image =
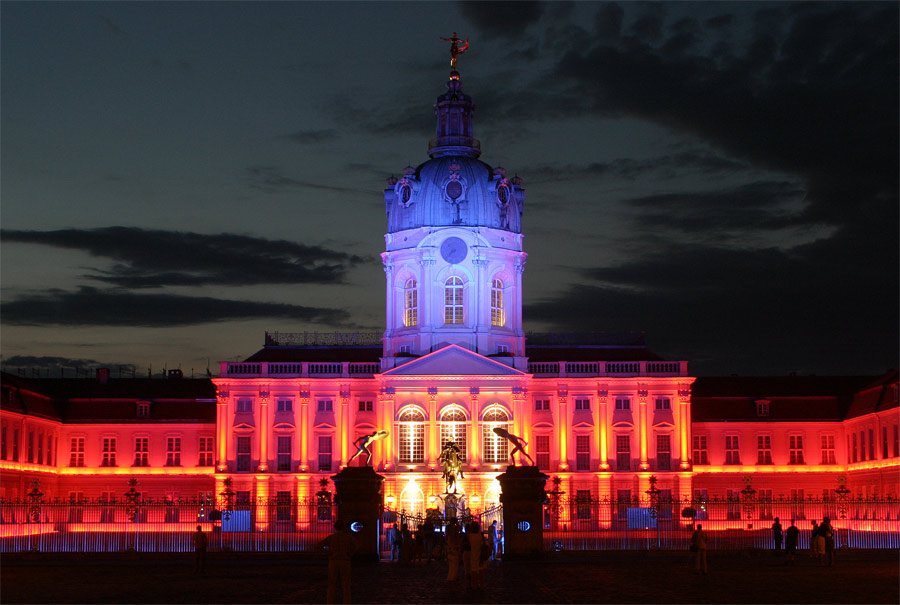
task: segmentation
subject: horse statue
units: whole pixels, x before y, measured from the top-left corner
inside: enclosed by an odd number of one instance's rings
[[[462,469],[461,454],[459,446],[452,440],[446,443],[440,455],[440,459],[443,469],[443,477],[445,481],[445,489],[446,493],[456,493],[457,481],[457,477],[464,478]]]

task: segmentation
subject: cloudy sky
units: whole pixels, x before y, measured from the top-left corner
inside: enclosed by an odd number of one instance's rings
[[[262,346],[264,331],[382,331],[384,276],[378,255],[383,248],[385,179],[427,159],[426,145],[434,130],[432,105],[448,76],[447,44],[439,40],[456,30],[472,44],[458,63],[465,89],[477,102],[475,129],[488,163],[523,177],[525,189],[525,321],[527,331],[646,331],[650,347],[668,358],[690,360],[693,374],[881,373],[898,362],[898,3],[237,3],[6,3],[2,10],[2,355],[4,367],[122,365],[204,372],[208,363],[245,358]]]

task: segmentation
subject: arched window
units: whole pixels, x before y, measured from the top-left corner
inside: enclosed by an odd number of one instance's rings
[[[464,414],[460,409],[452,408],[447,410],[442,414],[440,427],[441,433],[441,449],[445,446],[448,441],[453,441],[460,447],[460,455],[461,461],[467,460],[467,422]]]
[[[509,422],[509,418],[506,412],[502,408],[494,407],[486,411],[483,417],[482,425],[483,441],[483,459],[485,463],[503,463],[508,461],[508,441],[504,438],[497,435],[492,430],[498,427],[508,430]]]
[[[412,516],[424,516],[425,510],[424,494],[421,489],[412,485],[408,485],[401,493],[399,504],[401,510]]]
[[[445,283],[445,324],[463,324],[463,283],[460,278],[455,276],[448,279]]]
[[[502,281],[498,279],[492,280],[491,293],[491,325],[496,326],[502,326],[505,324],[505,320],[503,300],[503,285]]]
[[[415,279],[410,279],[406,281],[404,288],[404,314],[403,325],[407,327],[416,326],[418,317],[417,283]]]
[[[401,413],[398,421],[397,432],[399,436],[399,463],[424,463],[424,455],[425,416],[421,410],[414,408],[410,408]]]

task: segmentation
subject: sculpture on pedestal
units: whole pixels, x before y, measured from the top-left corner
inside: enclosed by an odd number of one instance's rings
[[[456,493],[456,488],[457,476],[464,478],[462,470],[461,453],[459,446],[453,440],[449,440],[442,450],[440,456],[440,461],[443,467],[443,477],[445,481],[445,493]]]
[[[528,445],[521,437],[510,434],[507,430],[500,427],[496,427],[492,429],[495,434],[506,439],[515,446],[512,451],[509,452],[509,456],[512,461],[513,466],[516,466],[515,455],[518,452],[525,456],[531,464],[531,466],[535,466],[535,462],[523,448]]]
[[[389,434],[389,432],[385,430],[377,430],[372,433],[359,438],[353,443],[357,448],[357,452],[351,457],[347,464],[348,467],[354,459],[361,454],[365,454],[367,457],[363,466],[369,466],[370,464],[372,454],[368,447],[370,445],[375,442],[386,438]]]

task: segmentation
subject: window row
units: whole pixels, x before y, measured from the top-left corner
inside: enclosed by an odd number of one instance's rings
[[[56,464],[58,444],[58,438],[51,434],[38,430],[30,430],[26,432],[24,442],[22,442],[21,432],[19,428],[3,426],[0,430],[0,460],[9,460],[15,462],[21,461],[26,463],[52,466]]]
[[[880,444],[876,444],[876,431],[872,427],[853,432],[848,435],[848,451],[851,463],[877,460],[876,453],[880,453],[881,459],[900,456],[900,425],[895,424],[891,427],[881,426]]]
[[[724,435],[724,465],[740,465],[745,463],[741,457],[741,435]],[[804,435],[790,435],[787,440],[788,464],[793,465],[802,465],[807,463],[805,456]],[[709,465],[709,437],[705,435],[694,435],[692,439],[692,459],[694,465]],[[772,452],[773,448],[771,435],[756,435],[756,465],[769,465],[773,464]],[[835,439],[833,435],[821,435],[820,440],[820,464],[836,464],[835,449]]]
[[[100,467],[116,467],[122,464],[134,467],[145,467],[150,466],[150,437],[144,436],[138,436],[131,440],[131,450],[120,450],[118,437],[102,437],[100,442],[101,450]],[[170,467],[182,466],[182,460],[183,450],[181,437],[172,436],[163,438],[165,446],[165,466]],[[85,467],[85,437],[70,437],[68,467]],[[214,466],[214,437],[198,437],[197,466]],[[122,456],[127,457],[123,461]]]
[[[616,397],[614,407],[615,411],[630,411],[632,406],[632,399],[627,397]],[[658,397],[654,399],[654,409],[660,411],[666,411],[671,410],[671,398],[667,397]],[[574,409],[577,411],[591,411],[591,398],[574,398]],[[539,399],[534,399],[534,407],[535,411],[549,411],[551,399],[541,398]]]
[[[465,319],[464,282],[460,277],[453,276],[444,281],[444,324],[463,324]],[[404,291],[403,326],[408,327],[418,326],[419,321],[419,307],[418,284],[416,279],[408,279],[404,285]],[[491,282],[490,299],[491,325],[501,327],[505,325],[504,294],[504,285],[502,281],[494,278]]]
[[[252,414],[254,410],[254,400],[251,398],[237,398],[235,406],[235,412],[243,414]],[[294,409],[294,403],[292,399],[284,398],[278,398],[275,403],[275,412],[279,414],[293,413]],[[316,412],[334,412],[334,399],[317,399],[315,406]],[[374,410],[374,399],[362,399],[357,401],[357,411],[362,412],[370,412]]]

